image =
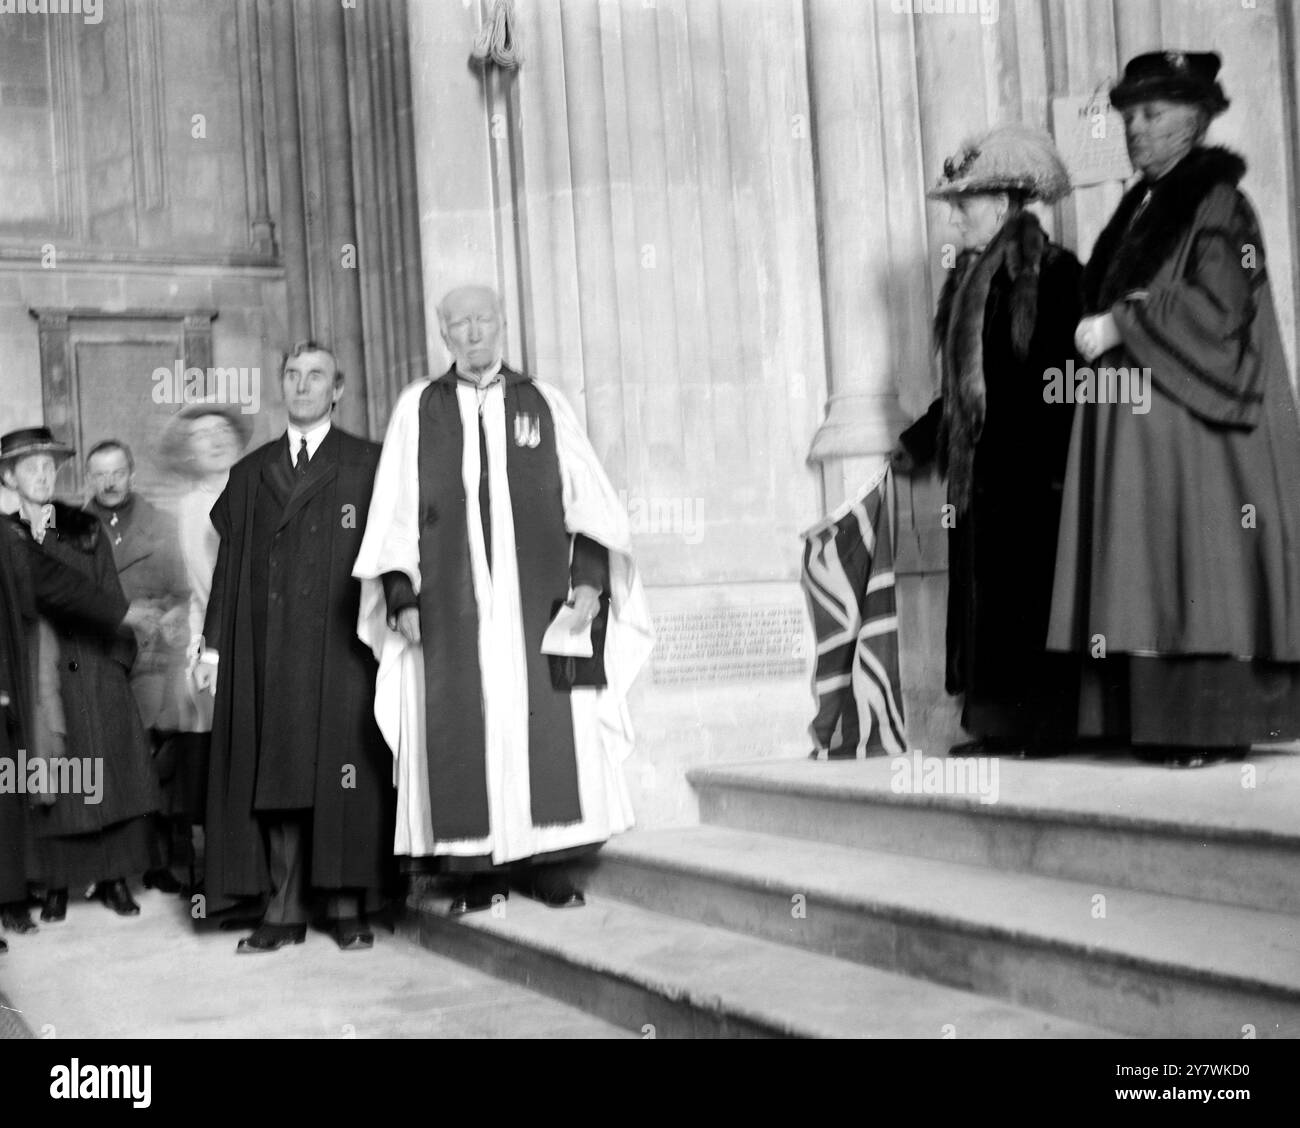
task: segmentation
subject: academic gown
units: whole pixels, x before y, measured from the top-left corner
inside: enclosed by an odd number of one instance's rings
[[[450,371],[441,378],[412,383],[395,405],[376,479],[372,521],[354,571],[364,584],[358,631],[381,660],[374,712],[394,758],[399,800],[395,852],[406,856],[488,860],[497,865],[598,844],[634,822],[622,766],[634,743],[625,697],[653,642],[644,593],[632,559],[627,516],[562,392],[505,367],[501,380],[485,392],[480,419],[479,392]],[[608,687],[554,689],[539,647],[556,604],[568,596],[574,540],[581,535],[608,551],[609,622],[604,651]],[[401,572],[418,596],[422,643],[414,647],[388,626],[383,576]],[[487,503],[488,536],[484,535],[481,495]]]
[[[350,574],[366,525],[379,446],[332,426],[301,481],[295,477],[285,436],[270,442],[239,461],[210,516],[221,539],[204,629],[205,644],[219,653],[208,790],[206,888],[211,911],[271,889],[259,816],[292,811],[310,812],[311,846],[309,885],[322,890],[377,890],[387,885],[391,866],[392,784],[387,753],[373,717],[375,661],[355,634],[360,588]]]

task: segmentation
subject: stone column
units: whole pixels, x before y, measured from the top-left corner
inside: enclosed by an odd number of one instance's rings
[[[359,248],[355,206],[349,91],[350,81],[344,19],[363,20],[365,14],[338,4],[312,7],[313,16],[319,20],[315,57],[321,128],[319,140],[324,184],[324,237],[313,272],[318,283],[329,283],[331,324],[326,335],[351,388],[339,403],[336,416],[341,426],[357,434],[368,435],[366,376],[360,283],[360,254],[379,254],[379,247]],[[316,107],[304,106],[304,115]],[[353,248],[345,262],[345,251]]]
[[[806,10],[808,53],[818,187],[818,212],[829,393],[826,417],[812,442],[811,459],[822,462],[886,455],[906,420],[899,406],[896,373],[906,357],[917,359],[907,332],[911,305],[929,295],[914,295],[917,262],[906,263],[905,254],[924,254],[923,205],[920,201],[919,154],[906,123],[916,118],[915,83],[911,73],[910,22],[859,0],[809,0]],[[862,475],[865,465],[827,466],[828,504],[834,504]],[[896,76],[890,72],[896,55],[905,65]]]
[[[268,4],[272,25],[272,49],[274,57],[274,97],[279,166],[280,211],[279,224],[280,245],[284,263],[286,285],[287,329],[291,342],[310,336],[312,325],[302,170],[302,143],[298,110],[297,55],[293,4],[281,3]]]

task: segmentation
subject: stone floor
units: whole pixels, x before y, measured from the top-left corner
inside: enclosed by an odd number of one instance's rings
[[[305,943],[270,955],[235,957],[236,932],[194,933],[183,902],[154,891],[135,892],[143,911],[137,918],[119,918],[97,903],[72,903],[65,923],[41,925],[39,931],[22,937],[8,933],[9,953],[0,956],[0,1002],[12,1007],[37,1037],[424,1038],[603,1038],[636,1036],[566,1005],[459,964],[381,929],[370,952],[342,953],[326,935],[310,931]]]

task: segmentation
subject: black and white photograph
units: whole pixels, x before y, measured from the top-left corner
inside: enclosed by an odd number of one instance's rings
[[[1255,1044],[1300,1035],[1300,6],[1277,0],[0,0],[0,1039],[54,1063],[22,1083],[31,1110],[164,1106],[169,1044],[220,1039],[234,1075],[269,1042],[447,1041],[857,1040],[966,1042],[879,1061],[1056,1062],[1107,1107],[1245,1103],[1266,1077]]]

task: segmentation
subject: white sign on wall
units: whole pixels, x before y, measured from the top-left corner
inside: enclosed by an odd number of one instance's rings
[[[1132,177],[1133,170],[1127,155],[1122,117],[1110,104],[1108,96],[1101,94],[1080,96],[1068,96],[1052,99],[1054,138],[1076,189],[1109,181],[1123,181]]]

